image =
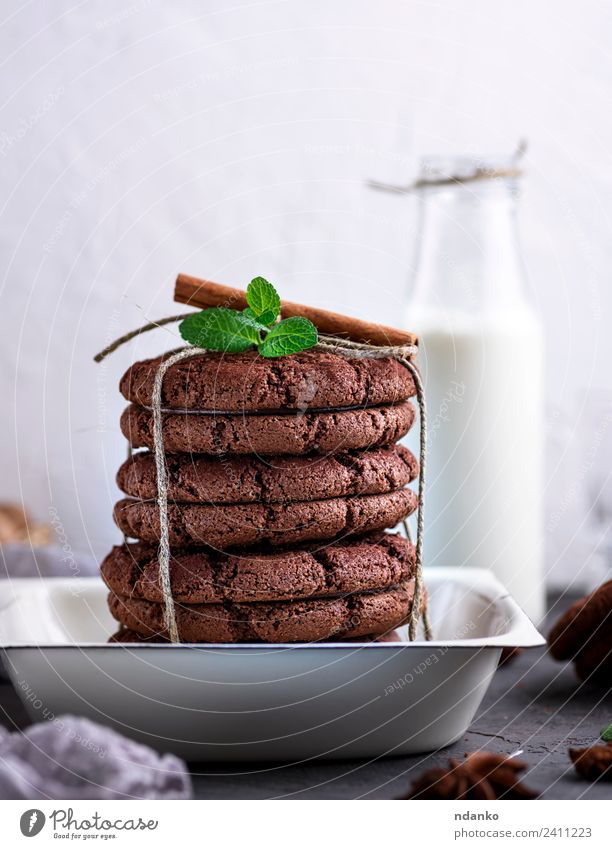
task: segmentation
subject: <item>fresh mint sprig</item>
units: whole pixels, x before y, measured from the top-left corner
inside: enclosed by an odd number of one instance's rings
[[[222,307],[213,307],[189,316],[180,323],[179,330],[184,340],[200,348],[231,353],[239,353],[255,346],[262,357],[277,358],[308,349],[317,344],[318,332],[314,324],[304,317],[295,317],[279,320],[281,305],[280,298],[274,286],[262,277],[255,277],[245,291],[248,307],[242,312]]]
[[[259,346],[259,352],[262,356],[271,358],[283,356],[310,348],[317,344],[318,336],[316,327],[307,318],[295,316],[285,319],[271,328]]]
[[[245,312],[251,315],[261,323],[266,326],[272,325],[276,320],[280,314],[281,304],[280,298],[273,285],[261,277],[256,277],[251,282],[247,288],[246,297],[249,306]]]
[[[180,323],[179,328],[181,334],[184,339],[194,345],[202,348],[237,353],[247,350],[251,346],[260,344],[260,325],[251,317],[237,311],[225,308],[215,307],[189,316]]]

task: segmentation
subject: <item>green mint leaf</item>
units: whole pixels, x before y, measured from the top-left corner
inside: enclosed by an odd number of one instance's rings
[[[312,347],[318,343],[318,333],[316,327],[308,319],[301,317],[292,317],[284,320],[272,327],[259,346],[259,353],[264,357],[271,358],[278,357],[298,352]]]
[[[600,735],[602,740],[606,742],[612,742],[612,724],[602,730]]]
[[[266,327],[269,327],[275,323],[278,316],[278,313],[272,310],[266,310],[257,319],[260,323]]]
[[[261,277],[256,277],[251,282],[247,288],[246,297],[248,305],[257,320],[266,325],[272,324],[276,319],[280,313],[280,298],[273,285]]]
[[[254,312],[248,307],[242,311],[244,315],[245,315],[258,325],[261,330],[265,330],[274,323],[277,317],[272,310],[267,310],[259,316],[256,316]]]
[[[179,330],[183,339],[195,346],[210,350],[238,353],[260,343],[259,327],[249,316],[231,309],[214,307],[189,316],[180,323]]]

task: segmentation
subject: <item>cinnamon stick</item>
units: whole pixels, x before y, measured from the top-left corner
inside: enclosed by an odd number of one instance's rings
[[[357,342],[386,346],[406,346],[418,344],[418,338],[414,333],[397,329],[309,306],[282,300],[281,305],[281,317],[302,316],[312,321],[320,333],[338,336]],[[240,310],[247,307],[245,291],[236,288],[183,274],[179,274],[176,281],[174,296],[174,301],[203,309],[211,307],[223,307]]]

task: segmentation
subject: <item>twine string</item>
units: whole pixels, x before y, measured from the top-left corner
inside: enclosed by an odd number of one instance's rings
[[[409,637],[411,641],[416,640],[419,620],[421,616],[421,606],[424,631],[426,640],[432,640],[432,631],[428,613],[427,603],[424,599],[423,562],[424,514],[427,434],[427,420],[424,388],[420,374],[412,361],[405,357],[397,357],[398,361],[410,371],[415,384],[420,419],[419,424],[419,472],[417,518],[417,527],[415,551],[415,589],[409,624]]]
[[[157,481],[157,499],[160,523],[160,540],[158,552],[158,563],[161,587],[164,600],[164,620],[171,642],[176,643],[180,642],[176,618],[176,614],[170,579],[170,560],[166,456],[163,439],[163,420],[161,404],[161,397],[164,377],[169,368],[184,359],[193,356],[202,349],[186,347],[162,361],[155,374],[152,397],[153,420],[154,453]]]
[[[493,166],[475,161],[472,170],[463,173],[425,174],[410,183],[402,185],[392,184],[375,180],[368,180],[368,186],[373,189],[400,194],[407,194],[426,188],[437,186],[460,186],[478,181],[503,178],[516,179],[522,176],[524,171],[520,164],[527,150],[528,145],[526,139],[520,139],[507,165]]]
[[[419,413],[419,470],[417,524],[415,551],[415,591],[409,621],[409,637],[412,642],[416,639],[418,626],[421,615],[421,607],[423,607],[422,617],[426,640],[431,640],[431,630],[426,601],[424,604],[424,590],[422,557],[424,529],[424,497],[426,466],[427,428],[426,406],[424,389],[420,374],[410,357],[417,353],[417,346],[374,346],[334,337],[320,336],[317,349],[356,358],[380,358],[393,357],[410,371],[415,384]],[[404,521],[404,529],[409,540],[410,536],[407,525]]]
[[[159,328],[165,325],[183,320],[194,313],[190,312],[174,316],[166,317],[159,320],[150,322],[143,326],[127,333],[116,339],[96,355],[94,357],[94,362],[99,363],[103,361],[106,357],[123,345],[142,334]]]
[[[415,547],[415,582],[414,595],[408,625],[410,642],[417,638],[418,624],[422,617],[426,641],[432,639],[432,633],[425,596],[422,559],[424,528],[424,502],[427,437],[427,420],[424,387],[418,370],[410,358],[417,353],[417,346],[374,346],[337,337],[320,335],[316,350],[339,354],[348,358],[380,358],[392,357],[408,369],[414,381],[419,412],[419,469],[417,523]],[[167,474],[165,450],[163,438],[163,421],[162,392],[164,376],[171,367],[182,360],[202,354],[203,348],[188,346],[174,352],[162,361],[155,374],[152,397],[154,455],[156,468],[160,530],[158,557],[160,581],[164,604],[164,622],[171,642],[180,643],[170,576],[170,559]],[[122,336],[97,355],[94,361],[99,362],[123,344],[139,335],[162,325],[184,319],[182,315],[150,323],[142,328]],[[406,535],[410,542],[410,532],[405,519],[403,524]]]

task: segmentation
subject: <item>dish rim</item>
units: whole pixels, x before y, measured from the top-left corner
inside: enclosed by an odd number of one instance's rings
[[[465,650],[501,649],[505,647],[533,648],[545,645],[546,639],[495,575],[486,568],[463,566],[434,566],[424,568],[425,583],[438,584],[445,582],[458,584],[467,590],[485,596],[486,604],[502,604],[508,617],[508,630],[501,634],[448,640],[380,642],[341,641],[278,643],[249,642],[241,643],[113,643],[92,641],[72,642],[39,642],[0,639],[0,650],[4,652],[27,649],[95,651],[190,651],[198,653],[218,653],[259,652],[263,654],[289,650],[298,651],[346,650],[352,652],[356,650],[397,651],[432,649]],[[48,577],[4,578],[0,582],[10,584],[13,589],[35,585],[40,590],[42,584],[49,584],[55,590],[64,589],[68,592],[76,586],[102,584],[100,576],[82,577]],[[11,600],[0,608],[0,623],[6,609],[13,605]]]

